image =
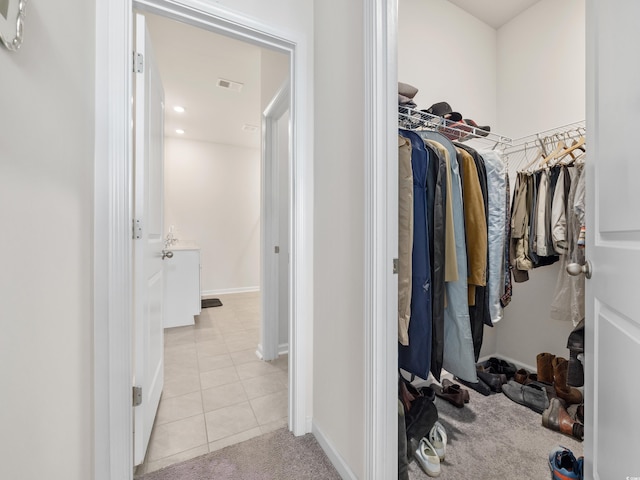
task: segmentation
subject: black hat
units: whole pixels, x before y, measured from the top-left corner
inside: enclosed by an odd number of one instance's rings
[[[442,117],[448,120],[454,121],[458,121],[462,120],[462,115],[458,112],[453,112],[451,106],[446,102],[439,102],[434,104],[430,107],[424,111],[429,114]]]

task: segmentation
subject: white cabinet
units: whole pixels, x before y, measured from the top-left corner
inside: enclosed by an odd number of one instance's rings
[[[173,252],[173,257],[164,259],[165,290],[164,313],[164,327],[168,328],[195,324],[194,316],[201,314],[200,275],[200,249],[196,247],[184,246],[174,246],[167,249]]]

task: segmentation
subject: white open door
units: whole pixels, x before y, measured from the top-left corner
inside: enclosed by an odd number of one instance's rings
[[[142,389],[141,402],[134,410],[134,462],[136,466],[143,462],[163,388],[163,261],[163,146],[164,94],[158,70],[153,57],[150,40],[143,15],[136,14],[134,63],[135,67],[135,100],[134,104],[135,132],[134,161],[135,165],[134,180],[134,319],[134,384]]]
[[[270,361],[278,358],[280,346],[287,342],[289,313],[289,226],[290,178],[289,171],[290,141],[289,124],[290,90],[287,83],[278,92],[263,113],[263,144],[261,174],[262,179],[261,222],[261,255],[262,269],[261,273],[262,309],[263,313],[259,354],[263,360]]]
[[[587,259],[591,261],[592,278],[586,282],[586,299],[585,454],[585,479],[624,480],[640,478],[640,377],[637,370],[640,365],[640,302],[638,274],[640,267],[640,162],[635,144],[640,108],[640,56],[636,53],[640,40],[640,30],[637,25],[640,14],[640,3],[636,0],[587,0],[587,127],[588,132],[587,185]]]

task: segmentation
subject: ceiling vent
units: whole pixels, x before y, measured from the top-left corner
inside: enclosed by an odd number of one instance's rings
[[[233,81],[220,78],[217,81],[217,86],[226,89],[232,90],[240,93],[243,87],[243,83]]]

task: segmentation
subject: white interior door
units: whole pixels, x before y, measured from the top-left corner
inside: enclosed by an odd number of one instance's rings
[[[134,116],[135,120],[134,175],[134,219],[135,224],[134,257],[134,385],[142,387],[142,403],[134,409],[134,464],[138,465],[143,462],[163,388],[163,261],[163,143],[164,95],[161,80],[154,59],[149,36],[143,15],[137,14],[135,32],[135,53],[136,59]]]
[[[263,114],[263,145],[261,173],[262,177],[261,221],[262,235],[261,261],[262,265],[261,289],[262,293],[262,317],[261,340],[259,348],[261,357],[267,361],[276,359],[280,352],[280,346],[287,343],[289,328],[289,251],[290,223],[289,219],[290,199],[290,144],[289,123],[290,91],[287,84],[280,89]]]
[[[640,303],[638,299],[638,271],[640,267],[640,187],[640,163],[634,140],[637,135],[637,120],[640,116],[640,57],[636,53],[640,38],[637,20],[640,16],[640,2],[633,0],[587,0],[587,127],[588,131],[587,188],[587,257],[592,263],[592,278],[586,282],[586,301],[585,454],[586,466],[585,477],[603,480],[640,478],[640,407],[640,383],[638,373],[640,362]]]

